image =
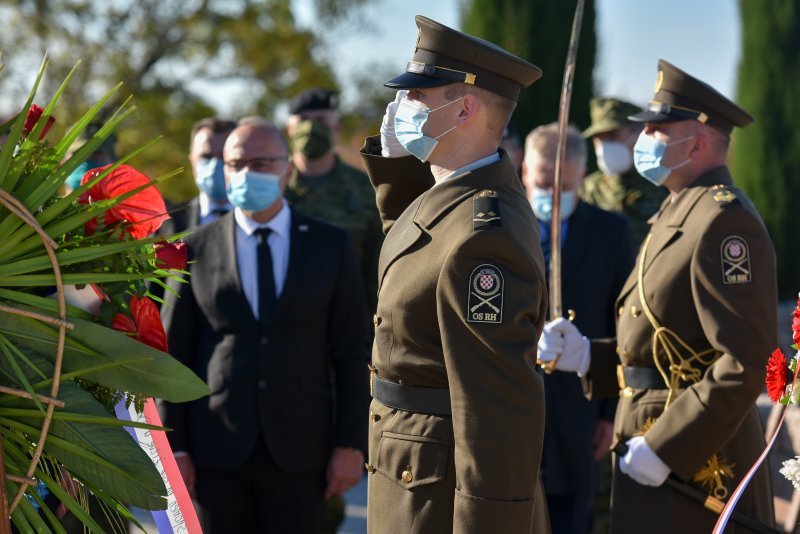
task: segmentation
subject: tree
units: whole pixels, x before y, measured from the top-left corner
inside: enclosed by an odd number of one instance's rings
[[[216,113],[204,93],[215,90],[215,82],[238,82],[244,89],[238,92],[234,113],[271,116],[275,107],[311,85],[337,87],[333,72],[319,54],[322,43],[316,34],[295,24],[291,0],[117,0],[113,2],[98,0],[16,0],[0,8],[5,28],[0,34],[0,50],[5,50],[9,66],[0,78],[0,89],[7,98],[19,96],[19,88],[25,87],[45,49],[51,50],[50,84],[44,87],[51,92],[79,57],[83,63],[63,100],[74,116],[59,117],[58,125],[65,127],[88,107],[88,103],[122,80],[125,85],[121,95],[133,94],[137,112],[119,131],[122,152],[162,134],[163,140],[138,158],[135,164],[154,177],[186,164],[189,131],[194,121]],[[349,9],[360,6],[365,0],[314,0],[321,25],[330,25],[344,18]],[[169,200],[178,202],[197,193],[188,171],[177,179],[166,182],[162,190]]]
[[[800,44],[800,0],[774,0],[766,10],[757,3],[740,0],[739,5],[742,24],[743,48],[738,80],[738,102],[757,119],[753,124],[735,132],[731,154],[731,167],[737,183],[752,199],[766,223],[776,249],[778,264],[779,294],[784,298],[792,298],[800,288],[800,235],[793,229],[792,218],[795,211],[791,204],[800,196],[800,182],[797,177],[800,167],[800,134],[797,130],[797,124],[800,119],[800,105],[792,79],[800,79],[800,58],[796,52]]]
[[[543,77],[529,88],[522,91],[512,121],[523,137],[535,127],[558,120],[560,94],[573,19],[577,0],[461,0],[461,27],[465,32],[488,40],[523,58],[532,62],[543,69]],[[569,122],[582,129],[590,125],[589,101],[593,94],[593,72],[596,50],[595,21],[595,0],[586,0],[585,8],[578,52]]]

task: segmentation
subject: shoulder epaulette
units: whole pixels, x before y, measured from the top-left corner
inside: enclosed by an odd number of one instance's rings
[[[715,202],[721,207],[723,207],[735,201],[738,201],[736,194],[726,185],[719,184],[711,187],[708,190]]]
[[[501,218],[498,200],[494,191],[490,190],[482,190],[473,196],[473,229],[476,230],[488,226],[501,226]]]

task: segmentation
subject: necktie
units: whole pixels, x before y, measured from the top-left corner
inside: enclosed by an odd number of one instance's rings
[[[266,324],[270,317],[276,300],[272,259],[270,248],[268,242],[268,237],[271,232],[270,228],[260,228],[255,231],[258,241],[257,251],[258,265],[258,317],[260,323]]]

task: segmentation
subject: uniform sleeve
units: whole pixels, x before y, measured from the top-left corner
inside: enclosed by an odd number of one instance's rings
[[[186,284],[170,278],[168,285],[174,292],[166,291],[165,302],[161,309],[162,322],[167,336],[169,351],[172,356],[190,369],[194,371],[194,363],[197,347],[197,306],[191,286],[191,275]],[[163,425],[173,430],[166,433],[173,451],[189,451],[187,420],[187,403],[177,403],[161,402],[159,406]],[[191,264],[186,268],[191,272]],[[190,260],[193,255],[190,249]]]
[[[365,138],[365,143],[361,150],[362,159],[376,194],[376,201],[383,227],[383,232],[387,233],[393,224],[411,203],[434,184],[434,180],[429,165],[412,156],[392,158],[381,157],[381,147],[379,135]]]
[[[732,437],[764,387],[765,364],[776,344],[777,300],[775,255],[769,236],[760,221],[738,204],[725,206],[697,245],[692,258],[691,269],[693,299],[705,336],[712,347],[722,353],[700,381],[690,387],[675,400],[646,435],[648,443],[665,463],[681,478],[688,479],[717,451]]]
[[[494,227],[475,232],[448,257],[438,280],[437,297],[438,320],[450,391],[455,448],[456,489],[454,512],[454,532],[491,532],[502,524],[505,532],[527,532],[533,513],[535,486],[538,479],[544,426],[544,404],[543,381],[535,370],[536,343],[541,330],[546,303],[542,269],[538,267],[532,251],[514,242],[502,229]],[[488,305],[476,297],[482,293],[483,300],[491,298]],[[501,283],[499,299],[496,290],[496,283]]]

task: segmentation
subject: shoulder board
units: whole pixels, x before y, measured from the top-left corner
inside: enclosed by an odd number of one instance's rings
[[[476,230],[488,226],[501,226],[501,217],[499,207],[499,202],[494,191],[490,190],[482,190],[473,196],[473,229]]]
[[[727,186],[720,184],[713,186],[708,189],[708,192],[719,207],[723,207],[733,202],[739,202],[735,192]]]

